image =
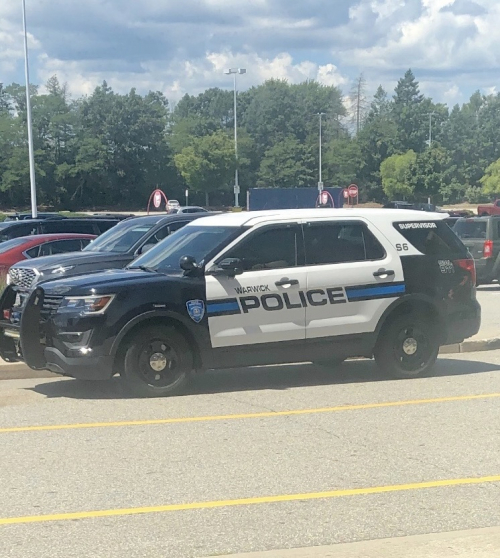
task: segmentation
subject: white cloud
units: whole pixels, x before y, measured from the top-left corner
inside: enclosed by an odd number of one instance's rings
[[[186,93],[197,93],[208,87],[231,87],[231,82],[222,72],[228,66],[247,67],[248,73],[239,79],[239,88],[244,89],[270,78],[280,78],[295,82],[311,79],[346,89],[353,78],[363,71],[370,87],[383,83],[389,90],[408,67],[412,67],[422,84],[422,90],[445,102],[460,102],[476,89],[486,90],[497,85],[496,75],[500,75],[500,2],[496,0],[336,0],[334,8],[329,0],[260,0],[244,3],[238,0],[140,0],[55,0],[39,2],[27,2],[33,80],[43,82],[56,72],[61,81],[67,81],[74,95],[88,94],[104,79],[117,91],[159,89],[174,101]],[[23,81],[23,55],[21,10],[17,3],[2,1],[0,5],[0,82]]]

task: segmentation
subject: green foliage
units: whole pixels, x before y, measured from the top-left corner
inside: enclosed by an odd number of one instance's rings
[[[464,105],[447,108],[422,94],[416,76],[409,69],[397,84],[393,95],[379,87],[371,99],[361,75],[350,93],[349,115],[340,89],[309,80],[295,85],[275,78],[238,94],[238,150],[239,180],[244,200],[245,190],[257,186],[285,187],[316,186],[319,176],[318,113],[323,113],[323,179],[326,186],[346,186],[352,182],[358,183],[363,202],[404,196],[423,201],[430,197],[436,203],[452,203],[466,199],[484,201],[500,190],[497,163],[500,158],[500,95],[485,95],[476,91]],[[145,208],[150,192],[158,186],[171,198],[183,199],[185,187],[191,188],[190,202],[203,203],[209,194],[221,204],[231,204],[234,167],[234,113],[232,88],[211,88],[197,95],[185,95],[172,110],[162,92],[116,94],[104,81],[91,95],[72,101],[66,85],[53,76],[46,83],[43,95],[37,86],[31,86],[37,192],[40,205],[76,210],[85,207]],[[0,87],[0,205],[9,208],[29,206],[30,184],[27,143],[25,87],[15,83]],[[432,113],[432,146],[428,141]]]
[[[495,195],[500,193],[500,158],[487,167],[484,176],[480,180],[480,182],[483,186],[483,193],[486,194],[495,194]]]
[[[413,195],[414,189],[412,182],[411,170],[417,161],[417,156],[414,151],[410,150],[404,154],[398,155],[393,155],[384,160],[381,165],[380,170],[383,188],[385,193],[391,200],[402,196],[409,197]]]
[[[271,188],[288,188],[314,186],[315,179],[314,174],[314,158],[311,154],[309,149],[293,137],[289,136],[278,142],[266,151],[262,160],[258,176],[257,186]]]
[[[205,204],[209,206],[209,194],[217,191],[229,189],[236,167],[234,145],[228,135],[222,131],[218,131],[211,135],[195,139],[179,153],[174,156],[176,166],[189,187],[196,192],[205,193]]]

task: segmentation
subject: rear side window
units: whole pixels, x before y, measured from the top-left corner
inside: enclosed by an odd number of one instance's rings
[[[437,255],[441,256],[452,255],[467,255],[467,250],[455,233],[448,226],[444,221],[423,222],[403,222],[395,223],[394,226],[399,233],[418,250],[425,255]]]
[[[486,239],[487,233],[487,220],[483,219],[482,220],[466,219],[459,219],[456,223],[453,229],[457,235],[461,239]]]
[[[350,262],[379,260],[385,258],[385,250],[371,232],[361,223],[308,223],[304,229],[307,265],[323,265]]]
[[[81,221],[62,220],[54,221],[43,223],[42,227],[46,233],[69,233],[90,234],[94,234],[95,231],[93,223],[82,219]]]

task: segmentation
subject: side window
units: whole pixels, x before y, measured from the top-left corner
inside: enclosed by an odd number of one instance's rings
[[[52,255],[81,250],[81,244],[79,239],[69,239],[67,240],[62,240],[50,242],[45,244],[41,247],[43,251],[43,255]]]
[[[40,248],[40,246],[36,246],[32,248],[26,251],[25,250],[25,255],[29,258],[34,258],[39,256]]]
[[[225,254],[222,258],[236,258],[242,260],[244,271],[251,271],[269,269],[276,269],[294,267],[299,265],[303,265],[302,245],[302,241],[299,227],[294,226],[284,226],[257,231]]]
[[[81,245],[81,249],[82,249],[89,245],[92,240],[92,239],[89,238],[85,238],[80,240]]]
[[[9,229],[8,229],[6,233],[9,239],[14,238],[36,234],[38,233],[37,226],[36,224],[24,224],[22,225],[17,225]]]
[[[304,229],[304,234],[307,265],[322,265],[351,262],[379,260],[385,258],[385,251],[383,247],[371,232],[362,223],[308,223]]]
[[[93,223],[84,221],[57,220],[59,221],[48,222],[43,224],[44,232],[49,233],[69,233],[90,234],[94,234],[94,227]]]

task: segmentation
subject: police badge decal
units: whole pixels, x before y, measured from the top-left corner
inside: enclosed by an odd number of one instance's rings
[[[204,301],[200,300],[191,300],[186,302],[187,311],[191,319],[196,323],[200,323],[203,318],[205,314],[205,306]]]

